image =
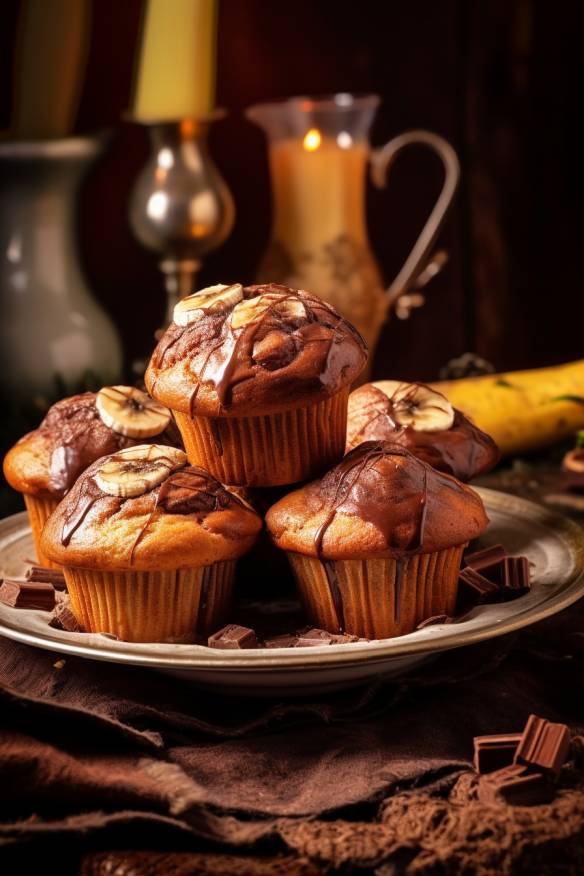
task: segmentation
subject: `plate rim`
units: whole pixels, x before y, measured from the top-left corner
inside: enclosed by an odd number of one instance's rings
[[[434,626],[438,636],[417,640],[404,636],[367,642],[288,649],[248,649],[243,651],[211,649],[204,646],[169,644],[168,648],[177,649],[172,655],[149,654],[138,651],[128,652],[76,641],[69,642],[14,627],[0,617],[0,635],[28,645],[84,658],[140,667],[198,672],[267,672],[291,670],[319,671],[328,668],[339,668],[368,664],[385,663],[392,659],[424,654],[431,654],[469,645],[510,633],[540,621],[570,606],[584,596],[584,531],[580,525],[560,512],[519,496],[490,488],[474,486],[489,507],[498,507],[508,512],[529,510],[529,516],[559,532],[570,547],[575,564],[564,587],[535,605],[520,609],[506,619],[486,621],[483,627],[464,630],[458,624]],[[11,522],[15,526],[27,522],[26,511],[2,519],[1,523]]]

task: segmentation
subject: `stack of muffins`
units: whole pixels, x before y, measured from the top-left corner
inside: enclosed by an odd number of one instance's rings
[[[107,632],[129,641],[182,641],[212,632],[232,616],[235,561],[251,549],[262,528],[262,518],[250,503],[265,510],[261,495],[278,486],[282,497],[264,514],[273,549],[286,551],[309,620],[323,629],[377,639],[411,632],[426,616],[453,612],[462,550],[486,528],[487,520],[480,497],[462,482],[494,465],[498,457],[495,444],[428,386],[384,381],[349,392],[368,356],[360,334],[329,305],[310,293],[274,285],[216,285],[187,297],[176,306],[173,321],[153,353],[145,378],[148,395],[118,387],[61,402],[53,408],[37,432],[23,438],[7,456],[4,469],[10,483],[25,494],[40,560],[62,566],[76,617],[86,631]],[[171,429],[175,419],[185,449]],[[132,415],[141,423],[132,430]]]

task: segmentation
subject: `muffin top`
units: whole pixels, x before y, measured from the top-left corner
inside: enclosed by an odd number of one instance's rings
[[[4,460],[4,475],[12,487],[26,494],[60,499],[70,490],[79,475],[96,459],[124,448],[151,441],[182,447],[179,432],[171,417],[170,411],[137,388],[126,386],[103,387],[98,393],[89,392],[63,399],[51,407],[38,428],[22,437],[10,450]]]
[[[146,385],[153,396],[176,411],[209,417],[264,414],[313,403],[330,396],[354,380],[364,366],[367,356],[365,343],[357,331],[328,304],[312,294],[275,284],[249,286],[220,284],[200,291],[179,302],[174,309],[174,319],[155,349],[145,376]]]
[[[187,567],[198,567],[236,558],[249,550],[262,527],[261,519],[244,500],[229,491],[203,469],[188,465],[186,455],[180,448],[151,444],[131,447],[97,460],[80,477],[45,525],[42,538],[43,550],[50,559],[63,565],[94,570],[171,570]]]
[[[354,449],[335,467],[322,478],[291,493],[272,506],[265,519],[274,544],[283,549],[326,560],[395,557],[437,551],[463,544],[483,532],[489,522],[479,495],[452,477],[437,471],[401,446],[387,442],[366,442]]]
[[[381,381],[366,384],[352,392],[349,398],[347,433],[347,451],[366,441],[391,441],[404,446],[417,456],[437,469],[453,475],[461,480],[466,481],[491,469],[499,460],[499,451],[493,439],[474,425],[461,411],[454,409],[442,394],[423,384],[394,381]]]

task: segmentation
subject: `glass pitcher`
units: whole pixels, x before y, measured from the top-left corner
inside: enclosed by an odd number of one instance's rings
[[[381,148],[371,149],[368,132],[381,99],[375,95],[338,94],[322,98],[297,98],[252,106],[247,111],[248,118],[258,124],[267,134],[273,197],[273,220],[271,238],[258,270],[258,282],[279,282],[314,292],[332,304],[357,327],[369,345],[371,362],[381,329],[396,301],[411,289],[430,259],[431,250],[458,184],[459,164],[453,148],[440,136],[424,130],[409,131],[394,138]],[[372,181],[378,187],[384,187],[389,166],[399,151],[411,144],[423,144],[438,154],[444,165],[444,180],[441,192],[414,246],[395,280],[386,288],[368,239],[365,209],[365,185],[367,168],[370,161]]]

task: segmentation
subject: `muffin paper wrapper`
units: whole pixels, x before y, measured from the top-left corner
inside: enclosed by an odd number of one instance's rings
[[[48,559],[43,553],[40,546],[41,536],[45,522],[58,505],[60,500],[51,498],[42,498],[25,494],[23,496],[28,514],[29,520],[31,526],[33,539],[38,561],[41,566],[52,568],[62,568],[59,564]]]
[[[190,463],[204,468],[225,484],[255,486],[265,486],[294,483],[318,475],[338,462],[344,454],[348,397],[347,387],[325,400],[309,406],[263,416],[204,418],[174,412]]]
[[[423,619],[440,614],[452,615],[455,609],[460,565],[465,544],[437,552],[414,555],[397,559],[333,560],[327,562],[288,551],[288,557],[295,575],[300,596],[310,620],[318,627],[336,633],[341,631],[371,639],[392,637],[412,632]]]
[[[208,635],[222,626],[229,612],[232,600],[235,560],[197,568],[166,571],[91,571],[78,568],[63,568],[73,612],[85,631],[112,634],[125,641],[138,642],[159,642],[190,639],[194,640],[197,635]]]

